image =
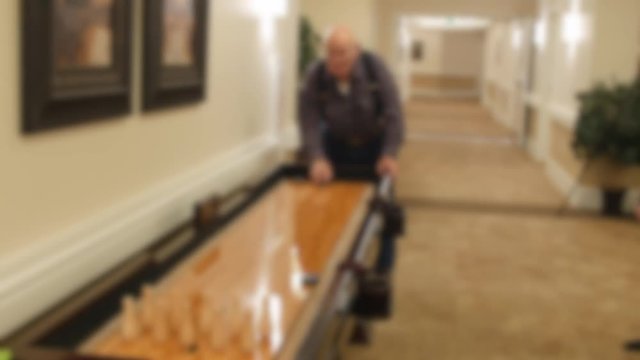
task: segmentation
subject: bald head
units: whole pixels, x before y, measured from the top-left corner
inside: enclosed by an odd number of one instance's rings
[[[340,80],[346,81],[351,77],[354,66],[360,55],[360,47],[358,42],[351,29],[345,26],[338,26],[331,29],[327,35],[326,39],[327,69],[331,74]]]

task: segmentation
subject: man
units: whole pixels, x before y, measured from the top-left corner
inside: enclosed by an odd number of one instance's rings
[[[375,55],[362,51],[352,32],[346,27],[341,26],[332,30],[325,41],[327,60],[313,65],[308,72],[300,100],[300,112],[299,117],[305,151],[310,160],[309,175],[314,182],[321,183],[331,182],[335,175],[335,168],[339,166],[362,166],[375,171],[379,176],[388,175],[396,178],[398,174],[397,156],[404,138],[404,121],[398,93],[392,76],[382,61]]]
[[[327,59],[314,65],[309,69],[301,96],[299,117],[305,151],[310,160],[309,175],[314,182],[322,184],[334,179],[336,166],[357,166],[364,167],[368,173],[396,177],[399,171],[397,157],[404,138],[404,120],[399,95],[392,76],[382,61],[375,55],[362,51],[352,32],[347,27],[339,26],[329,32],[325,42]],[[381,249],[376,268],[379,274],[388,274],[392,269],[395,255],[394,236],[385,236],[382,240]]]
[[[309,69],[301,96],[299,117],[305,151],[310,160],[309,175],[314,182],[322,184],[334,179],[336,167],[347,166],[363,166],[368,173],[396,177],[398,173],[397,156],[404,138],[404,121],[398,94],[393,78],[383,62],[375,55],[362,51],[351,31],[346,27],[337,27],[328,34],[326,41],[326,60],[315,64]],[[395,239],[393,235],[382,235],[381,247],[375,270],[385,284],[389,284],[389,275],[392,270],[395,254]],[[369,323],[360,318],[351,336],[354,343],[369,343]],[[386,288],[390,297],[390,284]]]

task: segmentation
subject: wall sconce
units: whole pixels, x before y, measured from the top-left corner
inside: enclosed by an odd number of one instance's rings
[[[260,20],[260,31],[265,43],[270,44],[274,41],[276,29],[275,30],[276,20],[285,16],[286,16],[289,11],[289,0],[253,0],[250,4],[251,9],[249,10]]]
[[[400,22],[399,34],[400,42],[402,49],[402,53],[409,51],[411,47],[412,43],[412,38],[410,22],[407,18],[402,18]]]
[[[253,11],[258,17],[265,18],[276,18],[285,16],[288,12],[288,0],[253,0],[251,6]]]
[[[534,38],[535,44],[539,49],[543,49],[546,47],[548,32],[548,28],[547,23],[545,19],[540,19],[535,23]]]
[[[512,43],[512,47],[517,50],[521,49],[523,44],[523,33],[522,29],[518,26],[517,25],[512,28],[512,39],[511,37]]]
[[[574,46],[580,44],[584,40],[586,33],[586,27],[584,15],[576,11],[572,11],[564,16],[563,21],[563,39],[567,45]]]

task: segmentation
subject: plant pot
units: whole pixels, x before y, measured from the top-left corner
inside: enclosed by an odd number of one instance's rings
[[[626,189],[640,187],[640,166],[631,166],[622,164],[606,157],[602,157],[591,160],[581,182],[584,185],[609,189]]]
[[[581,184],[602,189],[602,214],[608,216],[616,217],[623,216],[624,212],[624,202],[627,189],[640,187],[640,166],[630,166],[619,163],[606,157],[602,157],[591,160],[586,170],[581,179]]]
[[[626,193],[626,189],[608,188],[603,189],[603,201],[602,214],[609,217],[620,217],[624,216],[624,212],[623,207]]]

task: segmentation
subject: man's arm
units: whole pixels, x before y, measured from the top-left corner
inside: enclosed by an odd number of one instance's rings
[[[317,82],[322,70],[323,63],[319,62],[310,67],[306,75],[300,96],[299,103],[298,119],[304,148],[311,161],[326,157],[323,141],[322,114],[321,104],[319,102],[319,91]]]
[[[374,55],[374,66],[379,78],[379,82],[384,111],[382,115],[385,123],[385,127],[383,155],[390,156],[396,158],[404,141],[405,133],[405,123],[403,111],[399,93],[396,83],[391,73],[384,62],[378,57]]]

